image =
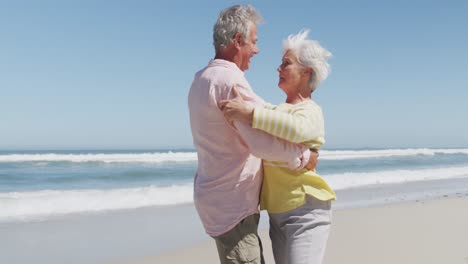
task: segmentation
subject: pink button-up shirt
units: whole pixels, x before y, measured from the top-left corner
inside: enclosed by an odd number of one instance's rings
[[[225,233],[231,229],[244,218],[258,211],[259,198],[262,179],[262,167],[261,158],[273,161],[283,161],[288,163],[291,168],[302,168],[308,162],[310,153],[306,147],[281,140],[264,132],[252,128],[246,124],[238,122],[233,126],[227,122],[218,106],[218,101],[232,98],[231,91],[233,86],[237,85],[239,91],[245,100],[255,105],[261,105],[265,102],[253,92],[242,71],[233,62],[217,59],[211,61],[207,67],[196,73],[188,97],[192,135],[198,156],[198,167],[194,182],[194,203],[206,231],[210,236],[217,236]]]

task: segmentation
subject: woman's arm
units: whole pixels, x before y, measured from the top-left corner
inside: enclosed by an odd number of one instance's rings
[[[302,108],[291,113],[283,112],[279,110],[266,109],[261,107],[256,107],[253,112],[252,117],[252,127],[266,132],[275,136],[291,142],[298,143],[314,140],[323,135],[323,120],[321,112],[306,106],[302,106]]]
[[[227,120],[231,122],[235,120],[247,123],[253,127],[290,142],[299,143],[316,139],[319,137],[323,130],[323,120],[320,108],[316,109],[308,105],[303,105],[302,108],[291,113],[280,111],[277,106],[267,104],[262,107],[254,107],[244,101],[236,89],[233,88],[234,98],[230,100],[224,100],[219,102],[219,106],[223,112]]]

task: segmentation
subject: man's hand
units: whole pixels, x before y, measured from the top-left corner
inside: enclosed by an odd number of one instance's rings
[[[318,160],[319,154],[317,150],[310,149],[310,157],[308,162],[305,167],[305,168],[309,170],[314,171],[318,163]]]

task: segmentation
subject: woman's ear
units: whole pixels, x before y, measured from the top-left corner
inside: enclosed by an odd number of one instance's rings
[[[313,75],[313,69],[309,67],[305,67],[303,73],[311,76]]]

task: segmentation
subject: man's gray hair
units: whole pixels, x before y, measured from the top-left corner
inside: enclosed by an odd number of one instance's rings
[[[318,41],[307,39],[309,31],[308,29],[300,31],[298,34],[288,36],[288,38],[283,41],[283,54],[290,50],[296,55],[299,62],[301,65],[312,68],[313,72],[309,81],[309,86],[313,92],[320,82],[326,79],[331,71],[331,68],[327,61],[328,58],[332,56],[331,52],[330,52],[321,46]]]
[[[258,25],[262,20],[260,14],[256,11],[254,7],[250,5],[235,5],[221,11],[215,24],[213,30],[213,44],[217,52],[227,47],[233,40],[234,35],[239,32],[245,41],[248,37],[250,32],[250,27],[252,23]]]

